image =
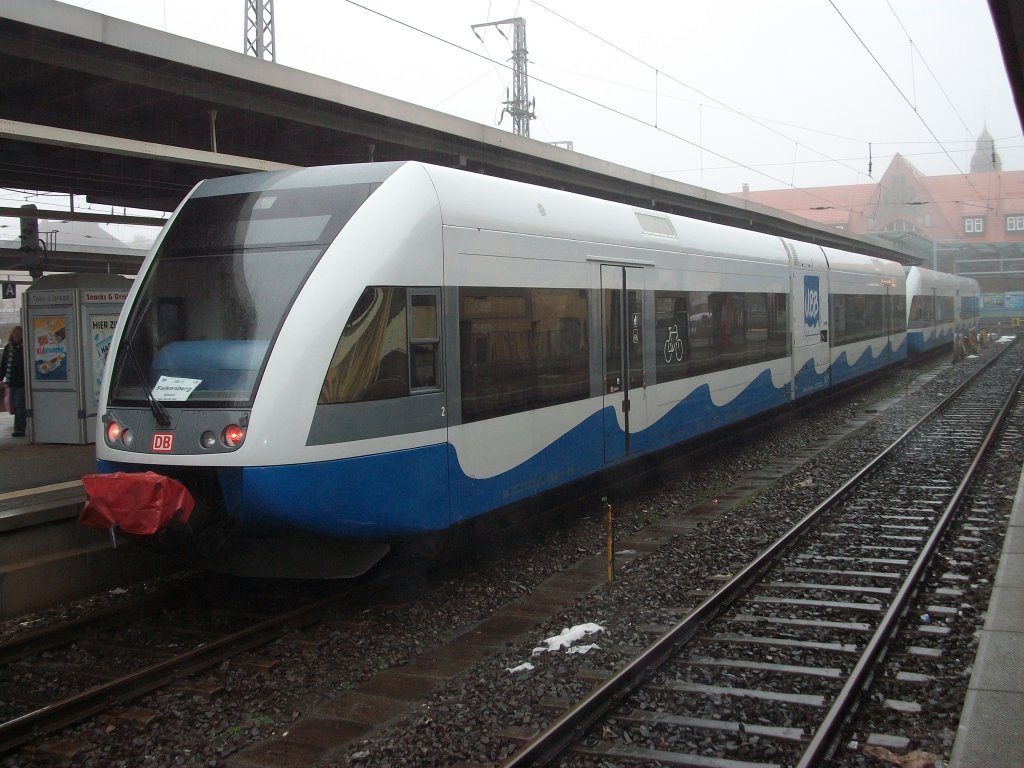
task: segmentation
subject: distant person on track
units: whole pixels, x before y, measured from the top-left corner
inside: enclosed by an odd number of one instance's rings
[[[25,437],[26,423],[26,401],[22,326],[15,326],[11,332],[9,340],[5,346],[0,361],[0,372],[3,384],[10,396],[11,410],[15,418],[14,423],[13,437]]]

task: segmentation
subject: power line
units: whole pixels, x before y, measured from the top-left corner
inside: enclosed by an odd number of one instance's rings
[[[745,169],[763,176],[783,186],[793,186],[787,182],[756,170],[756,169],[709,148],[700,145],[682,136],[650,123],[636,116],[610,106],[541,78],[533,77],[534,80],[567,95],[628,120],[645,126],[697,149],[704,151],[729,163],[734,167]],[[364,5],[353,0],[345,0],[348,4],[430,38],[443,44],[510,70],[512,68],[503,62],[498,62],[484,55],[447,40],[439,36]]]
[[[753,123],[764,129],[800,146],[804,146],[822,157],[839,164],[856,173],[860,173],[857,169],[847,166],[839,161],[816,149],[802,144],[791,137],[766,124],[758,119],[733,107],[726,103],[667,73],[626,50],[548,7],[538,0],[532,0],[533,4],[571,25],[586,34],[596,39],[655,72],[656,78],[659,73],[670,80],[719,105],[724,109]]]
[[[857,40],[869,55],[902,98],[905,100],[919,120],[955,167],[959,170],[959,166],[939,140],[930,126],[923,116],[885,68],[874,53],[838,8],[833,0],[829,0],[829,2]],[[967,174],[961,171],[961,173],[979,198],[983,197],[975,187]]]
[[[943,95],[961,123],[964,127],[966,132],[970,134],[971,130],[962,117],[943,87],[941,81],[938,79],[921,52],[914,43],[912,37],[893,7],[890,1],[886,0],[888,6],[894,17],[906,36],[911,46],[912,51],[916,51],[922,62]]]
[[[898,154],[905,158],[918,158],[929,157],[945,154],[941,152],[901,152],[899,153],[885,153],[875,156],[875,159],[890,157]],[[760,168],[781,166],[788,167],[792,165],[794,161],[782,161],[770,163],[758,163],[753,167]],[[696,172],[699,168],[678,168],[668,170],[658,171],[659,174],[680,173],[687,173]],[[796,165],[822,165],[832,162],[824,159],[797,161]],[[869,156],[862,155],[841,158],[847,162],[865,162]],[[728,170],[733,166],[716,166],[709,168],[705,166],[704,170]],[[1005,149],[1024,149],[1024,144],[1004,146]],[[950,175],[959,176],[963,174],[958,172]],[[846,186],[844,185],[821,185],[825,186]],[[934,142],[919,142],[930,144]]]

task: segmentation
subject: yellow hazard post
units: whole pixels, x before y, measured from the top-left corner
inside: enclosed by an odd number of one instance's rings
[[[607,554],[607,577],[609,584],[614,581],[614,539],[612,506],[607,497],[603,497],[602,500],[606,507]]]

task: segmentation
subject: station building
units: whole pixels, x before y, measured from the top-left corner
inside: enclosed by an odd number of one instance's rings
[[[746,188],[736,196],[857,235],[879,238],[900,244],[924,260],[924,265],[937,270],[977,279],[983,292],[982,317],[991,322],[1020,322],[1024,317],[1024,171],[1005,171],[988,130],[981,131],[967,174],[927,176],[918,171],[908,159],[897,153],[877,183],[813,188],[752,191]]]

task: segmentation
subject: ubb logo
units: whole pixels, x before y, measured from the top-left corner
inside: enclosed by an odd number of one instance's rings
[[[804,314],[805,326],[811,328],[818,326],[820,322],[820,303],[819,280],[818,276],[805,275],[804,282]]]

